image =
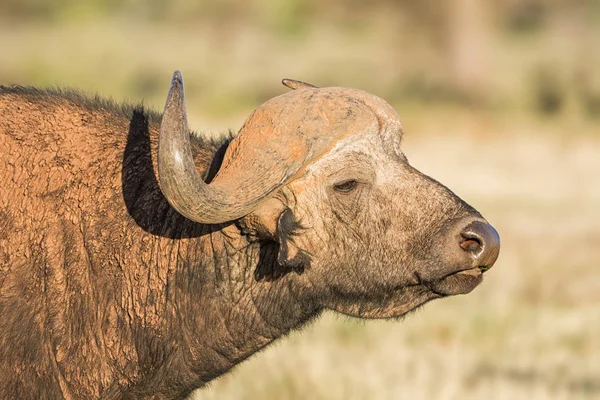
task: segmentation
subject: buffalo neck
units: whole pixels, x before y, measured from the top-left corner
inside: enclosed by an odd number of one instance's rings
[[[169,266],[164,287],[165,299],[168,303],[164,320],[170,337],[177,338],[171,350],[180,363],[182,369],[176,374],[180,377],[189,376],[190,387],[198,387],[226,371],[267,345],[318,314],[317,308],[313,306],[296,273],[291,273],[275,280],[256,280],[256,268],[277,268],[272,264],[276,259],[276,249],[271,243],[249,243],[233,223],[225,226],[199,228],[210,231],[195,238],[187,238],[171,241],[176,259],[174,266]],[[178,222],[182,228],[192,221]]]

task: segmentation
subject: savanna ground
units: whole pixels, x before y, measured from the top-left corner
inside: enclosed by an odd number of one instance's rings
[[[197,129],[238,128],[254,107],[285,90],[278,81],[285,76],[319,84],[357,87],[379,95],[394,104],[403,119],[406,132],[403,148],[412,164],[444,183],[482,212],[501,234],[502,250],[498,261],[479,288],[469,295],[435,301],[400,321],[360,321],[328,313],[301,332],[294,332],[191,397],[197,400],[218,399],[512,399],[600,399],[600,91],[600,1],[538,1],[534,0],[485,2],[452,0],[445,9],[432,0],[395,2],[380,0],[343,6],[341,2],[262,0],[252,5],[236,0],[217,3],[153,0],[142,6],[140,2],[63,1],[7,0],[0,3],[0,84],[14,83],[76,87],[119,99],[143,99],[148,106],[161,110],[172,70],[181,69],[185,76],[191,125]]]

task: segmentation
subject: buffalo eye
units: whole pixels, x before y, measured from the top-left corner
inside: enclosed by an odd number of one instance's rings
[[[344,193],[348,193],[354,190],[358,185],[358,181],[354,180],[348,180],[334,185],[334,190],[338,192]]]

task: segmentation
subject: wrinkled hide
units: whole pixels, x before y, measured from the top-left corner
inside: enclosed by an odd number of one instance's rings
[[[299,328],[326,308],[363,318],[399,317],[430,300],[471,291],[497,257],[497,235],[482,217],[445,187],[411,167],[400,150],[401,128],[394,110],[378,98],[358,91],[319,88],[293,80],[287,85],[295,90],[268,102],[251,115],[237,137],[213,141],[199,138],[190,142],[194,163],[204,181],[239,187],[270,188],[242,218],[207,225],[185,218],[170,205],[158,182],[157,150],[161,116],[140,107],[119,106],[98,98],[88,99],[72,92],[0,87],[0,339],[0,398],[37,399],[129,398],[182,398],[293,329]],[[279,160],[290,160],[277,186],[260,184],[262,164]],[[241,158],[249,159],[259,150],[268,154],[250,165],[239,164]],[[233,181],[227,171],[237,171],[248,178]],[[258,128],[267,124],[273,133],[269,138]],[[474,229],[477,240],[466,237]]]

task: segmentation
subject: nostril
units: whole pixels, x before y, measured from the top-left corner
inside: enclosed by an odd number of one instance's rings
[[[500,245],[500,240],[497,232],[492,226],[485,222],[481,221],[474,221],[463,229],[460,235],[460,240],[459,245],[463,250],[472,254],[479,265],[488,268],[492,266],[496,260],[498,256]]]
[[[477,231],[476,226],[472,223],[464,229],[461,233],[461,238],[463,239],[459,244],[462,249],[473,254],[477,256],[485,249],[485,241],[484,236]]]
[[[479,250],[482,246],[482,245],[481,241],[477,238],[470,238],[464,240],[460,242],[460,246],[463,250],[471,252],[475,252]]]

